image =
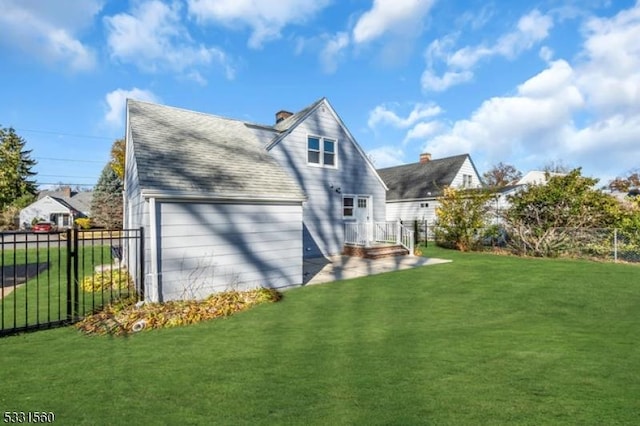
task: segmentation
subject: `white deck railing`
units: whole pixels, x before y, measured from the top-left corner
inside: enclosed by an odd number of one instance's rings
[[[349,222],[345,223],[345,244],[364,246],[369,246],[373,243],[388,243],[401,245],[409,251],[412,256],[414,252],[414,231],[404,226],[398,221],[388,221],[384,222],[374,222],[372,234],[367,223],[355,222]]]
[[[368,237],[367,224],[358,222],[346,222],[345,225],[345,244],[359,245],[364,246],[369,245]]]
[[[374,228],[374,241],[376,242],[397,243],[397,230],[398,222],[394,221],[389,221],[385,222],[376,222],[373,224]]]

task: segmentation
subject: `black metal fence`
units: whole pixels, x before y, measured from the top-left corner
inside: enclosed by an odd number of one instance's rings
[[[136,291],[134,283],[138,283],[138,288],[144,288],[144,246],[143,229],[117,230],[81,230],[72,229],[61,232],[47,233],[0,232],[0,336],[70,324],[99,309],[107,303],[124,298],[140,299],[143,295]]]

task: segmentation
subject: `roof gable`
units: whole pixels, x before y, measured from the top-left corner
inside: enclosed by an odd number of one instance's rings
[[[89,212],[93,193],[92,191],[84,191],[80,192],[70,191],[55,191],[43,190],[38,195],[38,200],[49,197],[55,200],[59,203],[64,206],[84,213]]]
[[[325,97],[323,97],[305,108],[273,126],[274,129],[280,131],[266,146],[266,150],[270,150],[284,139],[319,108],[324,107],[333,117],[342,129],[350,143],[355,147],[365,163],[370,169],[385,189],[388,189],[384,181],[369,158],[353,136],[333,107]]]
[[[142,191],[201,195],[205,194],[212,197],[279,198],[298,200],[304,199],[304,194],[297,184],[265,150],[247,123],[240,121],[192,111],[144,102],[127,100],[127,136],[131,142],[136,161],[139,183]]]
[[[450,186],[458,174],[466,159],[472,160],[468,154],[463,154],[455,156],[439,159],[432,160],[425,163],[414,163],[381,169],[377,170],[379,174],[385,182],[389,189],[387,193],[387,201],[392,201],[416,199],[435,197],[441,193],[444,187]]]

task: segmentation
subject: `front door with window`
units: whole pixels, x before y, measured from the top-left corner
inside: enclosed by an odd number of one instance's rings
[[[354,215],[361,230],[360,233],[363,244],[368,245],[372,238],[372,234],[373,228],[372,228],[371,205],[369,196],[357,196],[354,202]]]
[[[373,235],[373,221],[371,195],[343,195],[343,217],[347,223],[349,228],[348,234],[345,240],[352,244],[355,243],[359,245],[367,245],[372,241]]]

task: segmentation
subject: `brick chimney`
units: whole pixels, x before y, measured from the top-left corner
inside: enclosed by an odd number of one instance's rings
[[[62,193],[64,197],[69,198],[71,198],[71,188],[70,186],[66,186],[62,188],[61,189]]]
[[[429,153],[421,153],[419,159],[421,164],[427,163],[427,162],[431,161],[431,154]]]
[[[280,110],[275,114],[276,120],[276,124],[280,122],[293,115],[293,113],[285,110]]]

